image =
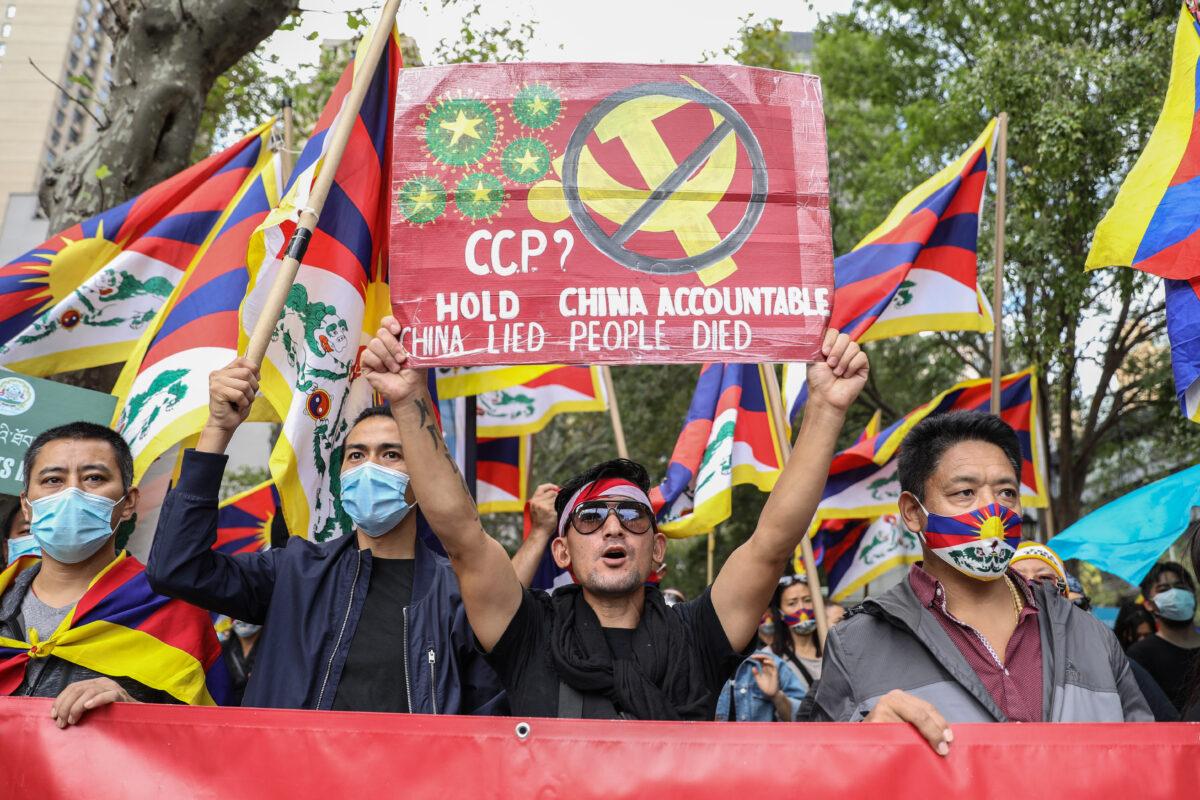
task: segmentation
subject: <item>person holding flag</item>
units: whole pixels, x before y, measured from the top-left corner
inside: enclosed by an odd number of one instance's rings
[[[156,594],[149,585],[143,566],[127,554],[114,552],[117,526],[133,517],[138,501],[138,489],[132,486],[133,460],[128,444],[113,430],[87,422],[75,422],[45,431],[33,440],[24,457],[24,487],[19,506],[42,555],[21,555],[0,574],[0,695],[56,697],[50,714],[60,729],[76,723],[90,710],[115,702],[146,702],[209,705],[226,701],[229,685],[219,645],[209,616],[199,608]]]
[[[1020,540],[1021,448],[1015,431],[999,417],[976,411],[958,411],[928,417],[911,429],[900,447],[898,470],[901,492],[899,506],[903,523],[922,539],[924,561],[914,565],[907,579],[881,596],[868,598],[830,633],[815,699],[815,721],[918,720],[918,729],[939,754],[946,755],[953,737],[948,723],[1004,721],[1120,722],[1153,720],[1119,644],[1102,622],[1072,604],[1052,582],[1029,583],[1009,566]]]
[[[429,549],[418,535],[409,465],[422,463],[410,458],[387,408],[369,407],[348,427],[340,475],[340,501],[355,526],[354,534],[319,542],[293,535],[284,547],[230,555],[213,549],[218,525],[218,496],[229,441],[250,412],[258,384],[258,369],[242,357],[210,375],[209,418],[195,449],[185,451],[178,482],[164,501],[147,568],[153,587],[244,623],[263,626],[243,701],[245,706],[448,714],[487,713],[504,709],[499,679],[474,648],[454,573],[445,559]]]
[[[602,463],[562,483],[555,501],[557,535],[551,543],[556,564],[572,571],[577,584],[558,588],[552,596],[524,589],[503,547],[486,533],[434,419],[424,370],[409,367],[407,352],[399,345],[400,323],[388,316],[362,356],[363,370],[372,387],[390,401],[406,457],[424,467],[412,478],[416,498],[447,551],[462,588],[464,604],[479,644],[503,681],[514,714],[566,718],[713,719],[719,690],[748,652],[763,612],[815,509],[846,412],[867,382],[868,359],[849,338],[829,329],[822,344],[825,360],[809,368],[810,398],[795,455],[782,474],[750,539],[731,555],[712,586],[695,599],[667,608],[659,589],[645,585],[655,565],[665,558],[666,537],[656,526],[648,495],[649,480],[644,467],[623,458]]]

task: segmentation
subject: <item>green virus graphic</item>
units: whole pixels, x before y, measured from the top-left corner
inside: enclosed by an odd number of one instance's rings
[[[455,204],[465,218],[478,221],[487,219],[500,213],[505,197],[503,185],[499,178],[489,173],[471,173],[461,179],[455,189]]]
[[[557,92],[546,84],[533,83],[520,88],[512,102],[513,117],[524,126],[537,130],[549,128],[559,120],[561,111],[561,101]]]
[[[473,98],[460,97],[442,99],[430,108],[424,119],[425,141],[429,151],[435,160],[450,167],[474,166],[486,157],[496,141],[499,132],[497,115],[485,101]]]
[[[447,201],[445,188],[438,180],[424,175],[406,181],[397,193],[397,202],[400,213],[411,223],[421,225],[435,221],[445,210]]]
[[[550,151],[544,143],[535,138],[518,138],[504,148],[501,158],[501,165],[506,178],[519,183],[531,183],[541,180],[549,171],[551,159]]]

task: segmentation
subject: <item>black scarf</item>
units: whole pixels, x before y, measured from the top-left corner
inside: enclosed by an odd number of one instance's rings
[[[553,615],[550,650],[559,678],[582,693],[594,693],[606,696],[620,709],[641,720],[707,720],[711,696],[704,682],[702,664],[680,615],[669,610],[657,588],[646,587],[643,615],[633,635],[634,660],[614,660],[598,618],[586,601],[579,586],[573,585],[557,589],[552,597]]]

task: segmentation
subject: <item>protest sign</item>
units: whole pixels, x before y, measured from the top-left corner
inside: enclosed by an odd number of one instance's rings
[[[50,428],[72,421],[88,421],[107,426],[112,417],[117,399],[111,395],[23,375],[0,369],[0,494],[18,495],[23,489],[22,460],[27,449],[37,435]]]
[[[402,70],[400,78],[393,140],[391,262],[392,303],[403,328],[402,342],[420,365],[446,366],[544,363],[745,362],[811,359],[818,353],[833,294],[825,131],[818,78],[731,65],[487,64]]]

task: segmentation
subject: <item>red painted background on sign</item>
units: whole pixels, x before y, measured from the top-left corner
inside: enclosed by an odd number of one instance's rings
[[[195,797],[316,798],[570,798],[574,800],[660,797],[699,800],[747,796],[747,791],[767,791],[769,797],[904,798],[1181,798],[1194,792],[1200,761],[1200,724],[1005,724],[956,726],[951,755],[941,759],[904,724],[657,723],[530,719],[527,737],[517,736],[518,719],[213,708],[119,704],[91,712],[80,725],[61,731],[50,720],[50,699],[0,698],[0,797],[168,800]]]
[[[811,76],[732,66],[495,64],[403,70],[399,82],[394,141],[391,285],[394,310],[405,327],[404,343],[420,365],[548,363],[746,362],[811,359],[818,351],[833,295],[825,134],[819,81]]]

